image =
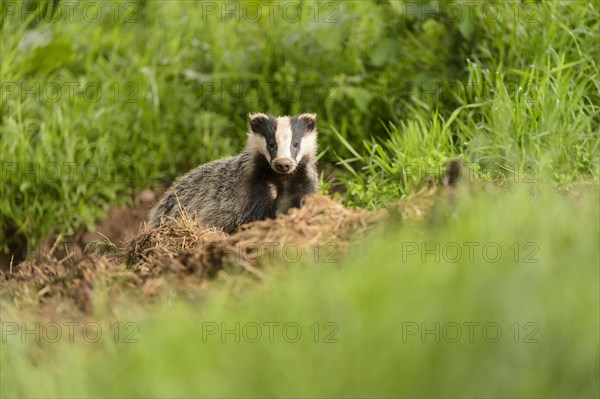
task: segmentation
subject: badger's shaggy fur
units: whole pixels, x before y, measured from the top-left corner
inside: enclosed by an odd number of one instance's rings
[[[246,148],[242,153],[201,165],[175,181],[149,214],[149,222],[152,227],[181,216],[181,210],[193,217],[202,225],[221,228],[228,233],[232,233],[241,225],[252,221],[273,218],[279,213],[286,213],[290,207],[301,207],[305,197],[318,189],[318,174],[316,166],[317,140],[316,114],[304,114],[292,117],[275,117],[263,114],[253,114],[248,117],[250,126]]]

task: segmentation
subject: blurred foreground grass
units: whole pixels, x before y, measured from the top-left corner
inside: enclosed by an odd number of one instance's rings
[[[599,393],[599,285],[600,239],[598,191],[593,190],[575,198],[544,191],[533,197],[530,185],[496,197],[479,194],[463,198],[453,214],[425,227],[394,223],[355,247],[347,257],[334,264],[314,262],[312,253],[297,263],[271,266],[264,283],[247,285],[223,276],[202,302],[190,302],[172,294],[153,304],[122,303],[102,315],[111,291],[96,288],[94,296],[100,312],[96,321],[103,334],[97,343],[88,343],[79,332],[69,341],[66,326],[61,324],[62,338],[55,344],[44,338],[55,335],[50,328],[37,344],[33,333],[23,336],[22,327],[33,329],[33,321],[4,303],[4,324],[26,321],[13,336],[4,334],[1,355],[1,392],[3,397],[473,397],[565,397],[597,397]],[[96,327],[87,332],[87,340],[95,339]],[[120,335],[115,339],[115,321]]]

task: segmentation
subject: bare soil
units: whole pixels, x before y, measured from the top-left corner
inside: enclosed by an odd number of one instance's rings
[[[165,288],[174,286],[188,294],[198,293],[206,288],[206,283],[219,275],[244,275],[256,280],[263,277],[263,266],[267,263],[275,264],[282,260],[299,262],[312,259],[315,253],[322,257],[329,256],[342,257],[352,241],[359,240],[385,216],[385,211],[375,213],[359,209],[348,209],[328,197],[316,195],[307,199],[306,205],[274,219],[258,221],[242,226],[236,233],[228,235],[219,230],[202,227],[189,217],[152,229],[145,224],[145,218],[153,203],[144,204],[138,208],[112,208],[106,220],[96,226],[97,233],[85,233],[81,243],[89,244],[96,240],[102,241],[96,248],[71,246],[62,254],[53,245],[42,256],[24,261],[8,270],[0,272],[3,296],[17,308],[37,307],[45,313],[59,314],[94,314],[94,292],[99,289],[109,293],[111,297],[127,292],[149,298],[159,295]]]
[[[384,228],[387,221],[395,219],[407,223],[422,223],[432,219],[437,203],[448,203],[453,198],[453,188],[445,186],[429,185],[384,210],[371,212],[361,209],[350,209],[324,195],[314,195],[308,198],[304,206],[274,219],[253,222],[240,227],[237,232],[229,235],[219,230],[200,226],[189,217],[155,228],[149,228],[145,223],[148,212],[159,196],[147,190],[140,195],[138,207],[111,209],[107,218],[96,226],[95,232],[85,232],[69,246],[50,241],[38,255],[0,272],[1,308],[9,307],[14,310],[28,308],[38,312],[44,319],[90,317],[103,307],[124,296],[140,298],[140,303],[145,303],[166,294],[194,298],[201,296],[217,277],[261,280],[268,265],[283,265],[296,262],[326,262],[339,263],[352,244],[363,239],[368,232],[376,227]]]

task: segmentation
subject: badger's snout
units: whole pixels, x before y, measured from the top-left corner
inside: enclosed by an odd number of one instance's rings
[[[291,173],[295,170],[296,166],[296,162],[293,159],[289,158],[280,158],[273,160],[272,167],[277,173],[284,174]]]

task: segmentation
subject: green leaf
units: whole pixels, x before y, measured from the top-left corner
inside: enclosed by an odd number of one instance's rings
[[[74,58],[74,53],[69,43],[61,42],[53,42],[45,46],[36,47],[31,55],[22,61],[21,67],[23,68],[25,74],[29,74],[39,72],[51,72],[61,67],[70,65]]]
[[[371,54],[370,59],[371,64],[377,67],[380,67],[388,63],[394,62],[397,58],[400,52],[400,51],[397,39],[385,38],[376,44]]]
[[[344,90],[345,95],[352,99],[356,105],[360,110],[360,111],[365,112],[370,102],[375,95],[368,90],[363,88],[357,87],[345,87]]]

